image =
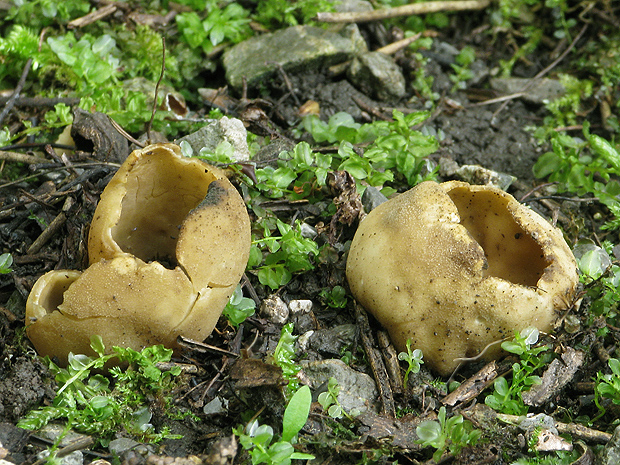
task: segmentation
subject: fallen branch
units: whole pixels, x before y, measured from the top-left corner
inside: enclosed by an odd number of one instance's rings
[[[573,423],[568,424],[555,421],[555,426],[559,434],[569,434],[575,439],[580,439],[587,442],[591,442],[601,444],[606,444],[610,440],[612,435],[609,433],[597,430]],[[515,415],[497,413],[497,419],[506,423],[518,425],[522,421],[524,417]]]
[[[32,164],[46,162],[49,161],[45,158],[38,157],[17,152],[7,151],[0,151],[0,160],[12,162],[16,162]]]
[[[404,16],[408,16],[439,12],[440,11],[456,11],[484,9],[490,4],[490,0],[451,0],[447,1],[433,1],[422,3],[409,4],[398,7],[359,12],[344,12],[340,13],[324,12],[317,13],[316,20],[324,22],[337,23],[368,22]]]

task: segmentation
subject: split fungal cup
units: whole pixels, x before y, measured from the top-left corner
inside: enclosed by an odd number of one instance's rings
[[[514,337],[514,332],[530,327],[550,332],[559,314],[570,306],[578,281],[576,261],[561,232],[539,215],[499,189],[453,181],[440,184],[428,181],[376,207],[360,224],[351,245],[347,262],[346,274],[353,295],[388,331],[398,351],[406,351],[406,341],[410,339],[412,348],[421,349],[428,367],[445,376],[457,367],[461,358],[478,356],[489,344]],[[485,351],[484,358],[493,359],[501,354],[500,344],[494,344]]]
[[[211,332],[246,268],[251,242],[249,217],[243,200],[232,184],[220,170],[197,159],[183,157],[178,146],[171,144],[156,144],[133,152],[123,164],[103,192],[91,224],[88,246],[90,265],[84,272],[61,270],[48,272],[35,283],[26,304],[26,332],[40,355],[57,356],[61,364],[66,364],[68,353],[94,354],[89,344],[92,335],[101,335],[108,351],[113,345],[138,349],[155,344],[178,349],[176,340],[179,335],[203,341]]]

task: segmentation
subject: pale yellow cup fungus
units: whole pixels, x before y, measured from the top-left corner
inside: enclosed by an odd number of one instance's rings
[[[406,340],[411,339],[411,347],[422,350],[427,365],[444,376],[457,367],[461,358],[477,356],[491,343],[515,336],[513,331],[533,327],[550,332],[559,314],[570,306],[578,281],[576,262],[560,231],[535,212],[519,203],[510,195],[496,188],[453,181],[440,184],[427,181],[377,207],[361,222],[350,247],[346,271],[349,286],[356,299],[385,327],[398,350],[406,351]],[[488,360],[501,354],[500,344],[493,344],[482,356]]]
[[[251,243],[249,217],[243,200],[232,184],[220,170],[197,159],[183,157],[178,146],[171,144],[156,144],[133,152],[105,188],[91,223],[88,246],[90,265],[84,272],[61,270],[48,272],[35,283],[26,304],[26,332],[40,355],[57,356],[61,364],[66,363],[69,352],[91,354],[90,337],[100,334],[108,350],[115,345],[137,349],[154,344],[177,348],[176,340],[179,335],[203,341],[211,332],[245,270]]]

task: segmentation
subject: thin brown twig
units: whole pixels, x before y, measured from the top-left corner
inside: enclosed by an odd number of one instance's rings
[[[114,3],[109,3],[111,4],[106,5],[99,9],[93,11],[84,16],[75,19],[71,21],[67,24],[67,28],[72,29],[85,26],[93,23],[110,15],[114,13],[118,8]]]
[[[337,23],[368,22],[404,16],[408,16],[417,15],[442,11],[455,11],[484,9],[490,4],[490,0],[463,0],[449,1],[433,1],[421,3],[409,4],[397,7],[386,9],[381,9],[359,12],[344,12],[340,13],[322,12],[317,13],[316,20],[324,22]]]
[[[0,125],[13,107],[16,99],[19,97],[20,93],[24,86],[32,64],[33,59],[29,57],[23,69],[22,74],[15,89],[13,93],[7,102],[4,108],[0,114]]]
[[[45,162],[49,161],[47,159],[35,156],[24,154],[17,152],[0,150],[0,160],[3,160],[11,162],[24,163],[32,164]]]
[[[410,45],[417,40],[422,36],[422,31],[409,37],[404,38],[395,42],[389,44],[376,50],[377,51],[389,55],[391,55],[405,48]]]
[[[166,51],[165,42],[165,38],[166,37],[162,36],[162,63],[160,76],[156,84],[151,118],[148,124],[147,129],[147,139],[150,144],[151,138],[151,130],[157,108],[158,99],[159,87],[163,79],[165,71],[165,59]]]

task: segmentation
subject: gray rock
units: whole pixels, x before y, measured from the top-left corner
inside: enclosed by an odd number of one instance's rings
[[[352,57],[367,50],[367,46],[356,25],[352,24],[342,28],[339,32],[308,26],[294,26],[271,33],[253,37],[234,46],[224,54],[223,63],[228,83],[236,89],[241,89],[244,77],[249,87],[254,87],[261,82],[275,74],[280,66],[287,72],[293,72],[318,69],[348,60]]]
[[[74,451],[60,458],[58,458],[52,463],[57,463],[61,465],[83,465],[84,461],[83,453],[80,451]],[[51,463],[45,460],[49,455],[49,450],[46,450],[41,452],[36,456],[40,460],[44,460],[44,463]]]
[[[114,455],[119,456],[125,452],[134,448],[141,443],[136,441],[129,438],[119,438],[111,441],[108,447],[110,453]]]
[[[528,85],[527,89],[521,97],[524,100],[532,103],[541,104],[560,97],[567,91],[559,80],[544,78],[536,80],[532,83],[532,79],[520,78],[498,78],[490,80],[490,85],[492,89],[506,95],[514,94],[522,91]]]
[[[380,52],[368,52],[359,55],[353,59],[347,73],[348,78],[353,84],[364,92],[368,93],[380,100],[390,100],[402,98],[406,94],[405,79],[400,68],[393,60],[390,56]]]
[[[356,371],[351,368],[340,360],[330,359],[302,364],[304,372],[310,380],[315,388],[327,383],[332,376],[336,379],[340,388],[338,396],[338,401],[346,412],[358,412],[362,413],[376,410],[375,406],[378,396],[378,392],[374,382],[370,376]]]
[[[365,213],[368,213],[381,204],[389,199],[379,190],[375,187],[371,186],[367,186],[361,198]]]
[[[289,309],[287,305],[279,296],[271,295],[262,301],[260,308],[260,314],[264,317],[276,324],[284,324],[288,319],[289,313]]]
[[[616,465],[620,463],[620,426],[617,426],[609,442],[605,446],[602,452],[598,456],[596,462],[597,465]]]
[[[341,354],[343,349],[353,344],[355,337],[356,329],[356,325],[352,324],[343,324],[331,328],[316,330],[310,338],[310,347],[314,350],[318,352],[337,356]]]
[[[516,178],[510,175],[490,170],[478,165],[463,165],[455,171],[454,174],[460,180],[476,185],[489,185],[500,189],[506,191]]]
[[[343,0],[336,3],[335,6],[335,11],[340,12],[357,12],[370,11],[374,9],[371,3],[367,1],[363,0]]]
[[[65,447],[70,444],[78,440],[84,440],[89,436],[72,431],[68,431],[65,435],[65,429],[63,426],[55,424],[48,424],[38,431],[39,436],[52,442],[56,442],[61,435],[63,436],[59,445],[61,447]]]
[[[205,148],[210,151],[214,151],[220,143],[225,141],[231,144],[234,150],[232,158],[236,161],[240,162],[249,160],[250,155],[247,140],[247,131],[243,123],[238,119],[224,116],[221,119],[212,121],[208,124],[197,131],[181,138],[175,141],[176,144],[186,141],[193,149],[194,155],[198,155],[201,149]]]
[[[313,305],[313,301],[306,299],[301,299],[299,300],[291,300],[289,303],[289,308],[291,313],[296,314],[310,313],[312,309]]]
[[[228,407],[228,399],[216,397],[213,399],[203,407],[203,412],[208,415],[215,414],[221,414],[226,412]]]

